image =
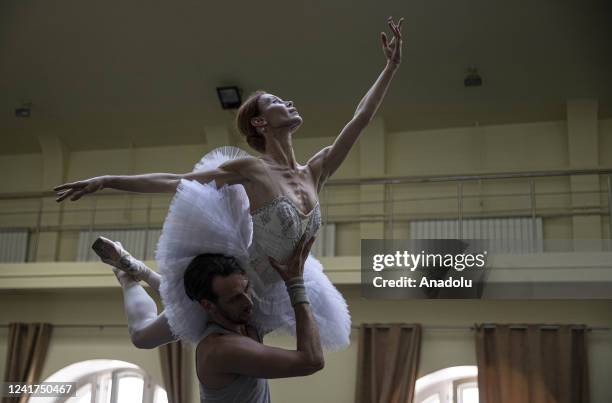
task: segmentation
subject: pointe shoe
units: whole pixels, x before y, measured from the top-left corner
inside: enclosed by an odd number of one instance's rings
[[[100,257],[102,261],[126,273],[138,281],[143,280],[147,274],[149,269],[140,260],[136,259],[123,248],[120,242],[115,242],[104,237],[98,237],[92,245],[92,248],[96,254]]]

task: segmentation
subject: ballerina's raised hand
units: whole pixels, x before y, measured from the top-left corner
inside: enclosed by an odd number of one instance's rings
[[[396,25],[391,17],[389,17],[387,21],[390,28],[393,34],[393,38],[389,42],[385,33],[381,32],[383,51],[387,59],[387,62],[391,64],[396,67],[401,63],[401,51],[402,45],[401,28],[403,20],[403,17],[401,17]]]

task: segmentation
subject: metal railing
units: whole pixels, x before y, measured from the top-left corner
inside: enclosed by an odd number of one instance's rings
[[[320,195],[322,211],[322,225],[352,223],[380,223],[384,229],[384,237],[393,238],[398,225],[417,219],[428,219],[453,218],[457,220],[459,238],[463,233],[463,225],[466,219],[477,217],[495,217],[528,216],[535,223],[536,217],[553,218],[592,215],[608,218],[608,231],[612,239],[612,188],[612,169],[571,169],[563,170],[474,174],[408,176],[330,180]],[[88,230],[92,232],[100,229],[139,228],[145,229],[160,228],[170,200],[170,196],[104,191],[85,198],[76,204],[54,204],[55,193],[51,192],[37,192],[0,194],[0,226],[6,228],[17,227],[26,228],[30,231],[29,260],[37,260],[41,234],[57,232],[60,238],[66,232]],[[596,185],[592,185],[590,190],[572,190],[570,177],[587,175],[597,177]],[[373,200],[369,199],[364,189],[372,185],[384,186],[385,191]],[[422,193],[414,197],[410,186],[436,186],[445,185],[441,196],[439,187],[432,191],[417,190]],[[546,184],[547,190],[536,191],[538,183],[556,178],[566,178],[567,182]],[[496,184],[503,189],[493,192],[483,192],[483,184]],[[104,202],[119,197],[126,199],[117,206],[102,206]],[[538,199],[558,197],[557,203],[537,203]],[[124,214],[121,220],[101,219],[102,214],[114,216]],[[507,188],[517,186],[517,182],[527,191],[509,192]],[[484,201],[497,199],[497,206],[482,207]],[[509,202],[512,198],[527,199],[526,205]],[[468,209],[465,204],[479,202],[480,208]],[[478,191],[465,191],[470,184],[477,184]],[[579,197],[590,198],[590,202],[574,202]],[[132,217],[135,213],[145,213],[139,220]],[[82,215],[77,219],[66,219],[72,215]],[[415,207],[422,203],[431,209]],[[435,203],[440,203],[442,208],[432,208]],[[53,260],[58,260],[58,246]],[[88,202],[90,207],[81,207]]]

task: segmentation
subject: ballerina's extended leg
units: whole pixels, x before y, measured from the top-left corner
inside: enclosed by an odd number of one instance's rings
[[[159,282],[160,276],[147,267],[144,263],[134,258],[122,248],[120,244],[100,237],[94,244],[94,249],[104,262],[113,266],[113,270],[122,288],[124,299],[124,307],[128,322],[128,327],[131,339],[134,345],[139,348],[153,348],[174,341],[175,337],[172,333],[164,312],[158,315],[156,303],[138,282],[139,278],[148,282],[152,289],[159,293]],[[137,278],[129,274],[130,270],[136,274]]]
[[[157,306],[155,302],[138,282],[127,274],[115,268],[112,268],[122,288],[124,300],[124,307],[128,322],[128,328],[131,340],[134,345],[139,348],[150,349],[174,341],[175,338],[171,331],[164,312],[158,315]]]

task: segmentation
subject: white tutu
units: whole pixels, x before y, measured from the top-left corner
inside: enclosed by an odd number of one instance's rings
[[[162,276],[160,292],[170,327],[176,336],[194,343],[199,342],[207,323],[207,314],[199,303],[190,300],[185,293],[183,275],[190,261],[199,254],[210,253],[219,253],[235,257],[251,278],[253,285],[254,308],[252,321],[264,333],[275,330],[295,335],[295,318],[284,283],[280,281],[271,282],[262,280],[251,266],[249,252],[253,235],[253,225],[248,198],[242,185],[224,186],[218,190],[215,183],[201,184],[195,181],[182,180],[178,187],[166,218],[156,252],[156,260]],[[310,254],[304,266],[304,279],[314,318],[317,322],[322,345],[326,350],[337,350],[348,346],[350,333],[350,317],[345,300],[327,278],[320,263]],[[214,169],[226,161],[250,156],[243,151],[233,147],[224,147],[211,151],[195,166],[194,172]]]
[[[324,349],[331,351],[336,351],[347,347],[350,343],[351,320],[346,301],[323,272],[323,266],[313,255],[309,255],[305,263],[303,277],[313,316],[317,323],[321,343]],[[266,313],[266,309],[255,309],[253,315],[254,322],[266,333],[276,330],[277,332],[289,334],[295,336],[295,315],[284,282],[279,281],[266,287],[262,297],[263,301],[258,301],[262,307],[275,306],[273,310]]]

